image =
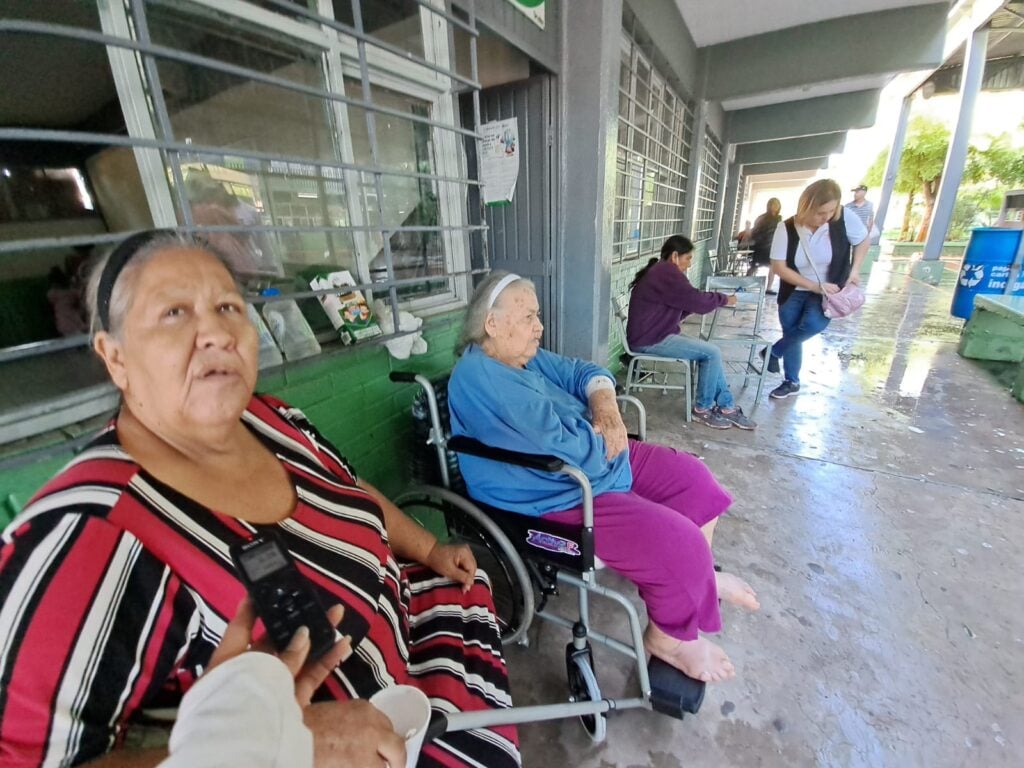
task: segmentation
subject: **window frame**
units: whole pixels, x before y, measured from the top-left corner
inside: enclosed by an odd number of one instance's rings
[[[449,312],[465,306],[472,286],[470,238],[487,225],[470,220],[469,189],[480,181],[470,177],[464,146],[466,138],[478,138],[475,129],[461,127],[457,99],[460,93],[477,91],[480,85],[459,74],[450,52],[451,27],[460,26],[476,36],[475,16],[470,12],[468,23],[450,16],[444,0],[416,0],[424,44],[423,57],[405,56],[375,45],[372,33],[348,33],[331,25],[334,10],[329,0],[296,8],[297,14],[319,14],[323,19],[308,17],[308,22],[239,0],[188,0],[193,6],[251,24],[272,38],[317,47],[323,74],[320,99],[330,104],[329,120],[337,160],[324,161],[310,156],[311,167],[344,185],[349,226],[336,229],[353,239],[358,288],[388,302],[394,321],[400,308],[424,316]],[[359,94],[346,95],[344,77],[363,80],[362,54],[367,82],[426,103],[428,118],[390,114],[429,126],[433,163],[429,173],[398,171],[398,176],[426,180],[437,193],[438,221],[424,226],[437,231],[445,272],[382,284],[370,280],[369,265],[375,254],[366,214],[370,203],[359,193],[362,174],[387,177],[389,171],[373,158],[355,157],[350,129],[351,106],[376,114],[371,100]],[[51,40],[72,39],[103,46],[128,135],[96,134],[85,143],[131,149],[139,170],[146,201],[155,227],[203,231],[187,218],[179,221],[178,196],[184,193],[180,178],[174,181],[174,170],[201,157],[232,156],[270,166],[272,153],[235,150],[228,146],[199,145],[190,153],[187,140],[166,132],[167,111],[159,103],[163,95],[150,93],[151,73],[162,54],[150,50],[149,35],[136,29],[134,13],[141,11],[148,32],[149,10],[145,0],[95,0],[99,26],[73,30],[56,28],[46,36]],[[46,427],[13,436],[5,429],[1,445],[74,423],[109,409],[110,384],[105,382],[97,387],[69,390],[29,408],[74,402],[76,408]],[[123,240],[129,229],[94,235],[38,237],[6,243],[10,252],[88,244],[101,247]],[[37,340],[0,350],[0,361],[6,362],[89,346],[88,335]],[[440,289],[428,296],[397,297],[403,284],[437,284]],[[42,128],[12,129],[15,139],[36,138],[33,134],[62,133]],[[377,229],[387,241],[397,227],[381,222]],[[316,291],[281,292],[280,298],[314,296]],[[340,340],[323,354],[338,354],[342,345]],[[282,162],[299,162],[297,156],[281,154]],[[42,140],[61,141],[75,140],[52,136]],[[173,4],[183,14],[192,10]]]
[[[704,144],[701,156],[701,167],[697,182],[697,192],[695,201],[692,238],[695,243],[712,239],[714,235],[714,226],[718,197],[720,191],[723,154],[722,143],[708,127],[704,134]]]
[[[621,29],[618,84],[619,105],[612,247],[612,262],[616,264],[639,260],[659,251],[661,243],[683,223],[688,205],[687,187],[692,172],[694,104],[656,65],[655,61],[629,29]],[[635,238],[626,233],[636,231]],[[623,70],[628,60],[628,73]],[[637,148],[637,137],[642,148]]]

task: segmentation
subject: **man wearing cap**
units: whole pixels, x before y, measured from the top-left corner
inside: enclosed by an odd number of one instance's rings
[[[865,185],[861,184],[851,190],[854,194],[854,200],[846,204],[847,209],[861,219],[869,233],[872,244],[876,244],[878,235],[873,229],[874,225],[874,206],[872,202],[866,199],[866,193],[869,188]]]

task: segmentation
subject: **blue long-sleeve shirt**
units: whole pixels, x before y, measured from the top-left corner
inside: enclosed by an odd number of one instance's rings
[[[592,363],[561,356],[541,349],[524,369],[508,366],[486,355],[478,346],[472,346],[459,359],[449,379],[448,394],[452,434],[469,436],[496,447],[523,452],[554,455],[582,469],[592,484],[594,495],[607,492],[626,492],[633,485],[627,450],[608,462],[604,438],[595,433],[589,419],[586,384],[597,375],[612,378],[608,371]],[[572,478],[460,454],[460,468],[472,496],[485,504],[534,516],[578,506],[583,502],[579,486]]]

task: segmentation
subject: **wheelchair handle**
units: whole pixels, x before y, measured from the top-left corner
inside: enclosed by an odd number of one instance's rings
[[[415,372],[403,371],[391,371],[389,374],[389,378],[392,382],[401,383],[415,383],[417,374]]]
[[[564,461],[554,456],[548,455],[530,454],[489,446],[475,439],[464,436],[453,436],[448,439],[447,444],[448,448],[456,452],[547,472],[561,472],[565,466]]]

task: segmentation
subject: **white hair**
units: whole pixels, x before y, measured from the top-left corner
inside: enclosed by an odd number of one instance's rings
[[[487,337],[485,325],[488,314],[492,312],[501,312],[503,308],[500,302],[500,296],[511,287],[523,287],[536,292],[533,282],[525,278],[518,278],[507,284],[495,298],[491,307],[491,293],[500,283],[513,273],[505,271],[496,271],[490,273],[476,288],[469,302],[464,323],[456,348],[456,354],[461,355],[469,347],[475,344],[481,344]]]

